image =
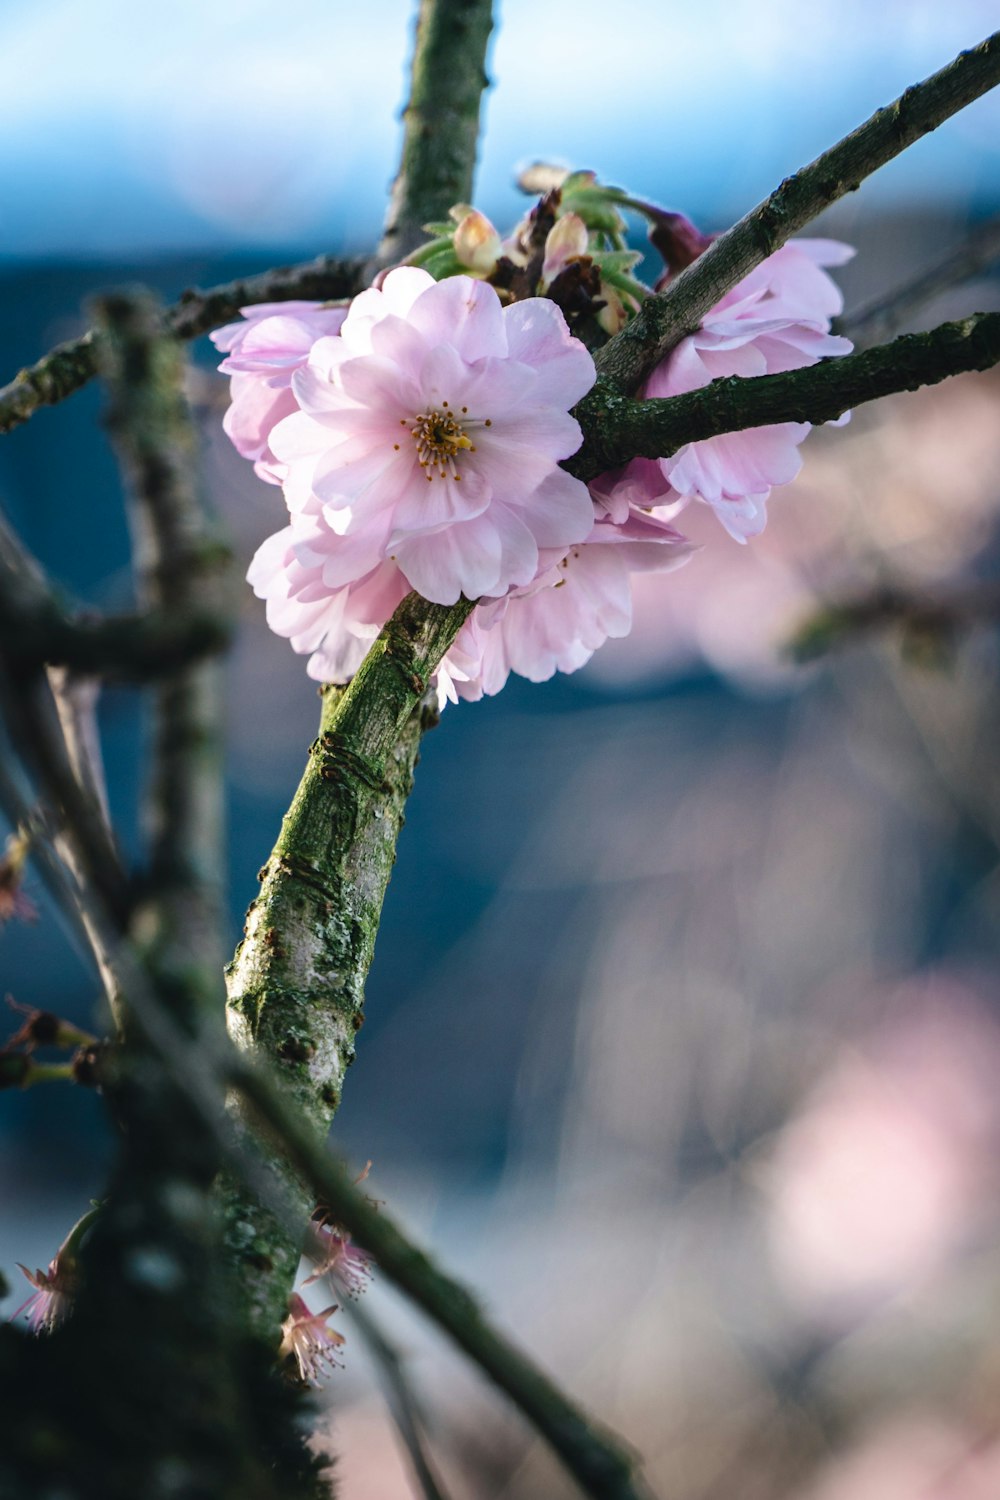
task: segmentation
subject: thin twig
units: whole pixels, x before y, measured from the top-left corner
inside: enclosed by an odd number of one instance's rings
[[[661,294],[645,299],[637,317],[599,352],[596,360],[600,373],[625,393],[635,391],[680,338],[698,328],[703,317],[732,287],[833,201],[858,187],[862,180],[1000,81],[1000,31],[959,56],[933,76],[907,89],[895,102],[877,111],[867,122],[784,182],[767,198],[718,239]]]
[[[404,137],[399,170],[393,185],[383,238],[375,261],[378,267],[402,261],[423,239],[422,228],[428,221],[445,219],[450,208],[470,197],[476,157],[481,99],[489,80],[485,72],[486,50],[493,23],[491,0],[421,0],[416,29],[410,96],[404,112]]]
[[[928,270],[885,296],[834,322],[834,332],[850,337],[858,346],[865,347],[884,341],[899,332],[906,321],[938,295],[971,280],[1000,260],[1000,216],[979,226],[954,250]]]
[[[427,1424],[421,1406],[408,1378],[403,1358],[368,1307],[361,1302],[348,1299],[344,1304],[344,1312],[361,1334],[376,1365],[389,1411],[407,1455],[417,1485],[425,1500],[447,1500],[447,1496],[428,1451],[425,1431]]]
[[[265,1127],[272,1132],[274,1143],[331,1214],[376,1260],[382,1272],[424,1310],[511,1398],[593,1500],[636,1500],[648,1492],[636,1474],[637,1460],[580,1410],[545,1373],[489,1323],[475,1298],[403,1235],[383,1209],[374,1208],[301,1117],[258,1071],[240,1066],[231,1081]]]
[[[947,647],[957,633],[984,625],[996,626],[1000,621],[1000,589],[990,584],[972,585],[943,592],[887,583],[862,594],[823,603],[797,628],[788,646],[790,654],[798,661],[811,661],[839,647],[853,644],[877,631],[897,626],[911,648]]]
[[[109,829],[111,824],[105,775],[97,721],[97,707],[100,694],[100,682],[97,678],[80,676],[63,666],[48,667],[47,677],[72,768],[82,788],[97,804]]]
[[[295,266],[281,267],[206,289],[188,289],[164,314],[166,329],[180,339],[192,339],[236,316],[242,306],[299,299],[325,301],[351,296],[363,286],[363,262],[324,256]],[[83,386],[98,373],[99,356],[97,335],[92,329],[77,338],[58,345],[0,389],[0,435],[26,421],[40,407],[57,404]]]
[[[688,443],[752,427],[785,422],[824,423],[865,402],[939,382],[955,374],[989,368],[1000,361],[1000,313],[989,313],[942,325],[928,333],[903,335],[892,343],[797,370],[751,378],[729,377],[677,397],[641,400],[620,396],[601,381],[576,409],[583,416],[587,437],[583,446],[563,467],[586,480],[626,463],[633,456],[666,457]]]
[[[78,782],[58,721],[48,685],[41,671],[22,674],[7,667],[0,655],[0,703],[10,736],[22,761],[36,783],[54,823],[60,855],[67,860],[79,887],[91,887],[100,895],[117,927],[123,929],[128,917],[130,902],[127,877],[98,800]]]

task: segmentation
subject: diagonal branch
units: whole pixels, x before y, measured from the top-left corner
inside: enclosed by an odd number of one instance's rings
[[[913,390],[966,371],[986,369],[1000,362],[1000,313],[989,313],[942,325],[929,333],[904,335],[892,343],[798,370],[750,378],[730,377],[677,397],[641,400],[620,396],[601,381],[577,408],[588,436],[582,448],[563,465],[578,477],[588,480],[635,457],[667,457],[686,444],[726,433],[781,422],[823,423],[837,418],[852,407],[892,393]]]
[[[870,346],[898,333],[906,320],[937,296],[970,280],[1000,261],[1000,217],[994,217],[971,232],[957,248],[920,275],[887,295],[834,322],[834,332],[848,336],[859,346]]]
[[[555,1451],[591,1500],[640,1500],[649,1493],[637,1473],[637,1461],[615,1438],[595,1424],[524,1354],[491,1325],[471,1293],[443,1271],[401,1233],[385,1212],[374,1207],[301,1119],[257,1070],[240,1068],[231,1080],[257,1117],[273,1135],[278,1148],[342,1226],[375,1257],[381,1270],[438,1324],[514,1402]]]
[[[190,288],[164,314],[166,329],[180,339],[192,339],[236,316],[242,306],[299,299],[326,301],[351,296],[363,287],[363,262],[324,256],[298,266],[280,267],[204,290]],[[33,365],[26,368],[0,390],[0,434],[8,432],[31,417],[41,407],[57,404],[89,382],[98,373],[99,353],[94,329],[55,347]]]
[[[960,56],[929,78],[908,88],[895,102],[877,111],[867,122],[780,185],[773,194],[722,235],[660,295],[646,298],[636,318],[596,356],[599,372],[625,392],[634,392],[679,339],[698,328],[703,317],[732,287],[836,199],[857,188],[862,180],[958,111],[1000,83],[1000,31]]]
[[[378,266],[387,266],[403,259],[421,242],[424,223],[445,218],[450,208],[470,197],[477,151],[481,97],[489,82],[485,69],[486,50],[493,23],[491,0],[421,0],[411,73],[411,93],[404,112],[404,138],[399,171],[393,185],[384,234],[377,256]]]

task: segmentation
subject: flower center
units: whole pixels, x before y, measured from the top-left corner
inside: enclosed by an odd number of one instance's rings
[[[475,452],[475,445],[467,435],[461,420],[448,410],[448,402],[442,402],[442,409],[432,409],[417,415],[410,430],[416,445],[419,464],[424,471],[429,482],[436,477],[454,479],[457,483],[461,478],[456,462],[456,455],[463,450]],[[467,408],[462,408],[462,416],[466,416]]]

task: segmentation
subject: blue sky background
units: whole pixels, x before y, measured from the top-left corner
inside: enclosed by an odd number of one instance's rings
[[[159,252],[299,244],[364,246],[376,235],[397,153],[400,107],[415,7],[410,0],[372,0],[363,7],[327,0],[276,6],[273,0],[173,0],[157,7],[110,0],[0,0],[0,136],[8,146],[0,159],[0,256],[10,258],[102,256],[119,260]],[[478,197],[483,207],[508,222],[521,206],[511,184],[515,167],[539,156],[585,167],[718,223],[734,217],[872,110],[988,33],[1000,19],[996,0],[811,0],[702,0],[696,5],[617,0],[613,7],[590,0],[504,0],[490,67],[496,86],[489,98]],[[989,207],[1000,197],[1000,96],[979,102],[877,176],[881,204],[941,197]]]

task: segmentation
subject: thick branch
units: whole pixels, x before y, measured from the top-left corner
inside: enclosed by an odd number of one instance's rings
[[[163,314],[167,330],[182,339],[192,339],[236,316],[241,307],[265,302],[298,299],[325,301],[353,295],[363,285],[361,261],[322,257],[301,265],[277,268],[205,290],[189,289]],[[0,389],[0,435],[26,421],[40,407],[57,404],[87,383],[98,373],[98,339],[93,329],[78,338],[59,345],[33,365],[22,370],[10,383]]]
[[[422,225],[445,218],[451,206],[470,199],[477,151],[481,95],[490,82],[485,72],[486,50],[492,26],[492,0],[422,0],[416,30],[410,98],[404,112],[404,138],[400,168],[393,185],[384,236],[377,257],[378,265],[388,266],[406,257],[423,240]]]
[[[838,197],[856,189],[862,180],[1000,81],[1000,33],[994,34],[924,81],[907,89],[894,103],[877,111],[867,122],[780,185],[778,189],[718,239],[661,294],[645,300],[636,318],[597,354],[599,372],[625,392],[634,392],[676,342],[699,326],[703,317],[732,287]]]
[[[432,674],[473,606],[465,601],[446,609],[409,595],[383,631],[348,689],[325,693],[320,732],[273,851],[261,874],[261,892],[248,911],[245,937],[229,970],[229,1026],[239,1045],[262,1052],[286,1078],[292,1095],[318,1133],[325,1133],[338,1104],[344,1072],[354,1053],[354,1037],[363,1020],[363,991],[421,735],[420,705]]]
[[[575,411],[588,435],[582,448],[563,467],[585,480],[626,463],[631,457],[667,457],[683,445],[738,430],[782,422],[824,423],[860,404],[896,392],[913,390],[965,371],[986,369],[1000,362],[1000,313],[989,313],[942,325],[929,333],[905,335],[890,344],[793,371],[751,378],[730,377],[681,396],[640,401],[621,396],[601,380]]]

